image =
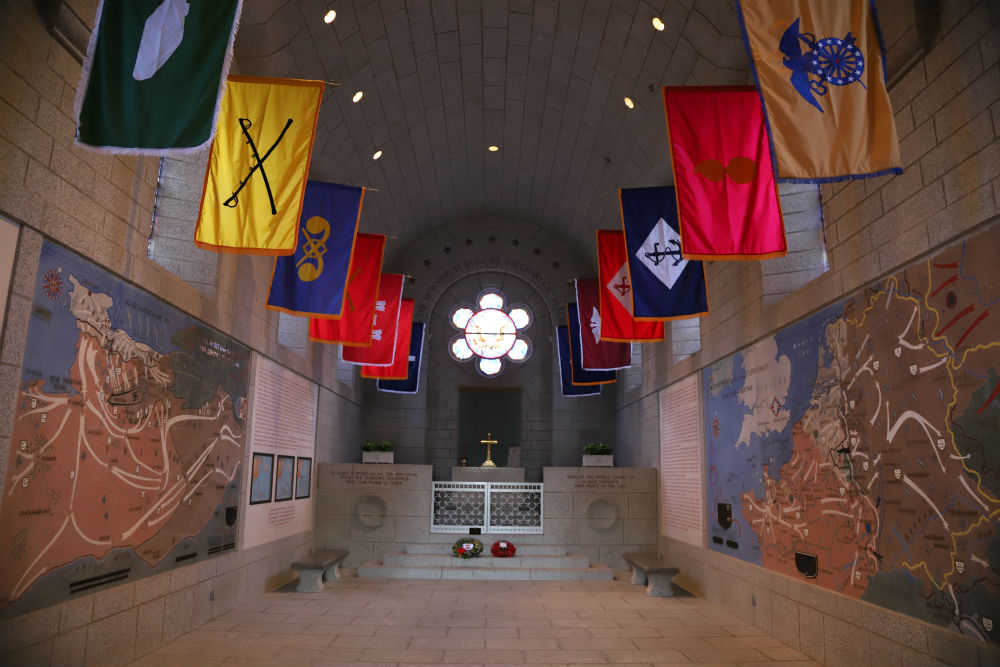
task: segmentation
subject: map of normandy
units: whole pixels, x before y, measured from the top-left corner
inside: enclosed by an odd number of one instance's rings
[[[991,642],[998,642],[1000,619],[1000,271],[996,260],[1000,226],[994,226],[732,355],[704,371],[710,548],[719,552]]]
[[[234,544],[236,509],[243,453],[249,350],[64,249],[45,242],[42,250],[0,510],[0,608],[8,607],[39,587],[50,602],[101,585],[146,575]]]

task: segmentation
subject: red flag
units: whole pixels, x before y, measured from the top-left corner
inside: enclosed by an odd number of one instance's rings
[[[600,288],[597,279],[576,279],[575,285],[581,335],[581,365],[586,370],[613,370],[631,367],[631,343],[622,343],[601,341]]]
[[[359,365],[388,366],[393,365],[403,287],[403,276],[399,274],[382,274],[379,282],[378,293],[375,303],[372,330],[372,343],[370,347],[343,347],[341,351],[342,360],[347,363]]]
[[[362,366],[361,377],[373,379],[402,380],[408,379],[413,315],[415,303],[413,299],[402,299],[397,329],[398,333],[393,362],[391,366]]]
[[[707,86],[665,87],[663,91],[668,133],[675,182],[682,251],[684,259],[762,259],[784,256],[787,250],[782,216],[773,172],[767,132],[757,92],[753,86]]]
[[[664,324],[660,321],[646,321],[638,322],[633,319],[632,312],[631,284],[627,261],[627,253],[624,234],[621,230],[599,230],[597,235],[600,295],[599,312],[601,316],[601,329],[600,340],[614,342],[646,342],[661,341],[665,339]]]
[[[372,343],[372,326],[386,236],[360,233],[356,236],[354,252],[352,256],[344,306],[338,319],[322,319],[310,318],[309,331],[310,340],[327,343],[339,343],[346,346],[369,347]]]

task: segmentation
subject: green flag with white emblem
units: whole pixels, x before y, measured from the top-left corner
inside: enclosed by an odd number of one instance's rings
[[[223,92],[242,0],[103,0],[99,8],[77,95],[77,144],[105,152],[135,154],[158,154],[196,150],[211,142],[219,101]]]

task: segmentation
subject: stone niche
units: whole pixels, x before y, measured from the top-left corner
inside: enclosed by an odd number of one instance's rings
[[[317,495],[315,509],[315,536],[318,548],[345,548],[350,551],[344,566],[353,568],[371,559],[380,560],[387,552],[402,551],[411,543],[441,543],[444,550],[459,534],[431,533],[432,467],[428,465],[320,463],[317,469]],[[653,468],[604,468],[544,467],[544,533],[540,535],[482,536],[484,542],[506,536],[516,543],[565,545],[569,553],[585,554],[594,562],[601,562],[618,571],[628,569],[621,556],[624,551],[655,551],[657,542],[657,470]]]

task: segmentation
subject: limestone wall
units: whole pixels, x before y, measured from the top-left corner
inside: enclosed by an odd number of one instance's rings
[[[653,398],[660,389],[711,364],[730,353],[895,270],[914,259],[989,225],[1000,213],[1000,7],[995,3],[971,0],[942,3],[930,51],[914,59],[916,32],[929,30],[927,25],[882,24],[889,37],[890,91],[901,147],[904,174],[821,186],[829,270],[771,305],[757,262],[709,262],[706,267],[712,312],[701,323],[701,350],[675,364],[670,343],[643,346],[643,386],[619,396],[618,440],[631,450],[619,454],[620,460],[649,462],[659,445],[657,429],[645,427],[656,419],[659,409]],[[938,627],[786,577],[709,550],[663,539],[659,549],[682,570],[680,581],[693,592],[717,602],[819,662],[830,664],[997,664],[1000,658],[994,649]]]
[[[380,560],[386,552],[405,551],[406,543],[442,543],[442,548],[456,540],[461,534],[431,533],[431,466],[396,464],[351,464],[325,463],[318,466],[315,529],[317,545],[349,549],[350,553],[344,564],[353,568],[371,559]],[[591,468],[545,467],[544,475],[543,513],[544,535],[506,535],[513,543],[566,545],[569,553],[585,554],[594,562],[601,562],[616,570],[627,569],[620,555],[625,551],[655,549],[657,540],[657,481],[655,468]],[[500,539],[504,535],[486,535],[481,541]]]
[[[211,271],[201,273],[195,286],[147,257],[159,160],[155,158],[112,156],[74,147],[73,101],[80,75],[80,64],[45,31],[32,2],[0,2],[0,215],[21,227],[10,294],[0,295],[7,307],[0,351],[0,479],[5,479],[16,396],[20,380],[39,253],[44,238],[62,245],[321,385],[316,458],[320,461],[355,455],[360,429],[359,388],[338,380],[336,350],[310,346],[302,354],[277,343],[277,314],[263,308],[273,265],[268,257],[217,256]],[[311,530],[255,548],[229,553],[136,581],[101,589],[68,602],[20,615],[8,613],[0,617],[0,664],[126,664],[185,632],[233,608],[239,602],[285,583],[292,575],[288,564],[310,550]],[[166,232],[192,239],[195,220],[167,209]],[[250,8],[244,12],[243,27],[268,20]],[[92,20],[98,3],[85,1],[81,10],[86,21]]]

